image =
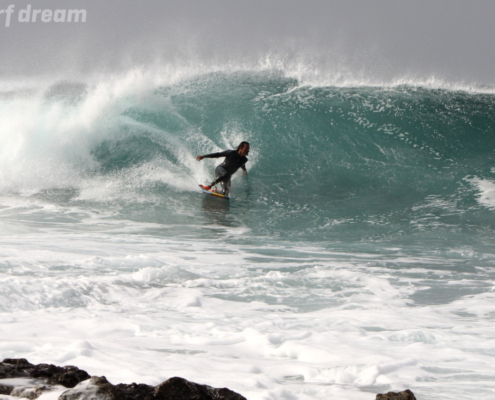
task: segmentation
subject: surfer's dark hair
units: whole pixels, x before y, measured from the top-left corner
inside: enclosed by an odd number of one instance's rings
[[[245,141],[243,141],[238,145],[237,150],[237,151],[244,147],[245,144],[250,145],[249,142]]]

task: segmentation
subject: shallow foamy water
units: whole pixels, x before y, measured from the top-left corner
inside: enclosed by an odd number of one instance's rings
[[[495,353],[493,328],[495,298],[493,256],[466,248],[446,254],[419,254],[418,249],[376,248],[367,253],[364,245],[312,244],[247,237],[245,231],[207,224],[200,229],[216,230],[215,239],[171,238],[147,233],[156,225],[106,219],[89,212],[76,229],[76,210],[71,210],[74,225],[40,222],[39,209],[29,212],[10,209],[9,216],[4,208],[2,223],[12,234],[1,236],[0,293],[0,351],[3,357],[24,357],[33,363],[47,362],[62,365],[76,365],[94,375],[104,375],[112,382],[157,384],[175,375],[217,387],[228,387],[251,399],[372,399],[375,393],[409,388],[421,399],[468,399],[472,396],[465,388],[476,386],[479,398],[492,398],[495,377],[490,368]]]

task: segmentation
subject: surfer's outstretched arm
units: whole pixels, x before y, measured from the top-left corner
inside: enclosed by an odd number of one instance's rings
[[[196,160],[199,161],[200,161],[205,158],[214,158],[225,157],[231,152],[230,150],[226,150],[226,151],[204,155],[200,155],[196,156]]]

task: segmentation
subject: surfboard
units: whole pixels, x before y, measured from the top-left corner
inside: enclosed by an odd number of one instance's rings
[[[229,197],[222,194],[209,191],[202,188],[201,185],[199,185],[202,192],[205,194],[216,197],[228,200],[230,199]]]

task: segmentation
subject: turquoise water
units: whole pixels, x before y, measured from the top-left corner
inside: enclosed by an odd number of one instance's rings
[[[176,222],[187,226],[205,222],[219,211],[225,223],[248,227],[252,236],[265,236],[314,242],[332,241],[380,243],[408,243],[428,246],[485,243],[486,234],[494,227],[495,220],[491,208],[479,202],[480,188],[475,182],[494,179],[493,160],[495,147],[493,137],[495,99],[493,95],[407,87],[377,88],[300,87],[297,80],[274,73],[209,73],[171,86],[157,87],[149,91],[144,99],[130,96],[120,101],[118,115],[104,116],[99,129],[111,131],[87,149],[95,164],[90,171],[84,171],[86,179],[112,178],[124,180],[122,190],[140,197],[139,205],[115,199],[134,218]],[[249,177],[234,179],[233,200],[229,206],[202,198],[192,191],[194,179],[200,183],[209,182],[215,168],[212,160],[200,165],[191,161],[195,155],[233,147],[242,139],[250,140],[252,146]],[[146,168],[154,170],[166,168],[171,178],[148,178]],[[71,202],[80,194],[76,186],[67,196]]]

